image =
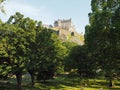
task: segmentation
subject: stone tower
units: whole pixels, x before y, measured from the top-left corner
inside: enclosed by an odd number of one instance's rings
[[[75,31],[75,27],[72,23],[71,19],[64,20],[63,18],[63,20],[59,19],[55,21],[54,22],[54,27],[61,29],[63,29],[69,31]]]

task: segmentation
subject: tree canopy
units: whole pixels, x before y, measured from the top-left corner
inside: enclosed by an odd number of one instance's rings
[[[120,56],[119,58],[120,44],[120,39],[119,41],[120,36],[119,25],[118,26],[120,14],[119,9],[120,11],[120,1],[118,0],[92,0],[91,3],[92,11],[93,12],[89,13],[89,19],[90,25],[88,25],[86,26],[85,37],[85,43],[89,48],[90,51],[95,58],[94,58],[98,63],[98,67],[103,70],[104,73],[105,71],[105,76],[107,76],[109,78],[110,82],[119,75],[119,71],[120,66],[119,68],[120,62],[119,63]],[[110,88],[112,86],[111,82],[110,84]]]

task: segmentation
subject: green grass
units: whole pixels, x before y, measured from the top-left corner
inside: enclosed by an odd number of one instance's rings
[[[70,77],[66,76],[62,75],[64,76],[59,76],[54,79],[50,80],[49,80],[45,83],[41,82],[37,82],[35,83],[35,87],[33,88],[31,87],[30,82],[30,78],[23,78],[23,80],[22,84],[23,90],[81,90],[81,88],[84,88],[84,90],[100,90],[100,88],[103,88],[103,90],[120,90],[120,82],[116,81],[115,85],[116,84],[117,85],[113,88],[109,88],[107,87],[108,83],[106,80],[91,79],[89,80],[82,80],[78,77],[74,77],[72,76]],[[8,81],[10,81],[10,82],[2,80],[1,82],[0,80],[0,90],[15,90],[16,88],[16,83],[15,79],[12,79]],[[83,84],[87,83],[87,85],[86,86]]]

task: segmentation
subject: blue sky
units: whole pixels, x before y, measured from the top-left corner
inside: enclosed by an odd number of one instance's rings
[[[71,18],[74,25],[75,25],[77,32],[81,33],[82,31],[84,34],[84,29],[85,25],[87,25],[89,21],[88,17],[88,13],[92,11],[91,10],[90,4],[91,0],[7,0],[5,3],[5,5],[6,15],[5,15],[1,13],[0,14],[0,18],[4,21],[6,21],[9,17],[11,15],[15,14],[15,12],[19,12],[23,14],[24,14],[25,17],[29,17],[36,20],[41,21],[45,24],[51,24],[53,25],[54,20],[61,19],[67,19]]]

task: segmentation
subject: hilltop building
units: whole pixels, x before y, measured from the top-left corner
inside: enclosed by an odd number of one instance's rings
[[[50,25],[43,25],[44,27],[54,30],[59,36],[63,41],[67,41],[67,40],[71,42],[75,42],[81,45],[83,44],[84,40],[83,35],[82,35],[77,32],[76,33],[76,29],[74,25],[73,24],[71,19],[65,19],[67,20],[63,19],[64,20],[59,19],[54,21],[54,26]]]
[[[65,20],[58,19],[57,21],[54,21],[54,27],[56,27],[60,29],[63,29],[69,31],[75,31],[75,27],[72,23],[71,19]]]

